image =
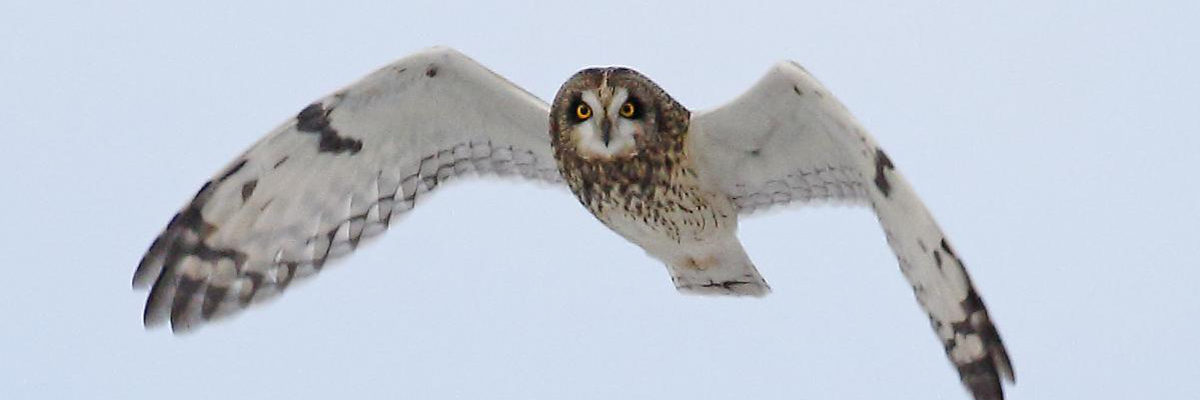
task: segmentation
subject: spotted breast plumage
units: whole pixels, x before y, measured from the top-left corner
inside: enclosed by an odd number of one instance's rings
[[[875,211],[903,272],[967,389],[978,399],[1003,399],[1002,380],[1014,381],[1008,354],[958,255],[890,158],[835,98],[803,68],[792,62],[777,63],[754,87],[730,103],[711,111],[692,113],[641,73],[621,67],[583,69],[567,80],[549,105],[452,49],[434,48],[406,57],[307,107],[246,151],[201,188],[152,244],[135,272],[134,286],[151,288],[143,317],[148,327],[169,321],[174,332],[185,332],[279,294],[297,279],[309,276],[387,228],[390,222],[443,182],[469,173],[518,176],[567,187],[598,220],[666,265],[676,289],[686,293],[761,296],[771,291],[736,237],[737,218],[771,205],[831,200],[869,205]]]

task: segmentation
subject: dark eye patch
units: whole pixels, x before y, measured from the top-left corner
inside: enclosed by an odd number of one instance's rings
[[[576,123],[584,121],[586,119],[579,118],[575,110],[581,105],[584,104],[581,94],[577,94],[570,98],[569,107],[568,105],[567,112],[568,117],[572,122]]]
[[[642,117],[644,112],[644,108],[642,102],[636,97],[631,95],[627,97],[626,102],[632,105],[634,110],[632,115],[625,117],[631,119],[638,119]]]

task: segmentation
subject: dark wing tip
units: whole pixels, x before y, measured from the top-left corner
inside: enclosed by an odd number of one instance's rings
[[[177,213],[171,220],[161,234],[154,240],[149,248],[139,262],[132,279],[132,287],[135,289],[143,289],[149,287],[158,277],[163,267],[168,250],[173,244],[178,236],[179,230],[176,228],[181,214]]]
[[[968,324],[963,324],[973,329],[966,329],[959,325],[967,335],[976,335],[980,340],[984,353],[979,357],[963,363],[955,362],[961,379],[977,400],[992,399],[1003,400],[1003,380],[1015,385],[1015,375],[1009,355],[1001,339],[980,300],[979,305]]]
[[[1003,344],[997,335],[995,344],[989,347],[990,352],[993,361],[996,365],[1001,377],[1012,385],[1016,383],[1015,371],[1014,370],[1009,356]]]
[[[977,400],[1003,400],[1004,396],[1002,386],[998,375],[996,375],[994,366],[989,365],[983,368],[988,371],[978,371],[978,373],[964,374],[963,381],[972,394],[973,398]]]
[[[173,280],[167,276],[171,274],[169,271],[159,274],[150,290],[143,312],[143,323],[146,328],[153,328],[162,325],[166,320],[167,310],[170,305],[169,300],[174,296],[174,285],[169,282]]]

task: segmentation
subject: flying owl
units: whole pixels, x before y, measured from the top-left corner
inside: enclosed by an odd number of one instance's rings
[[[216,174],[168,224],[141,260],[133,279],[134,287],[150,289],[143,320],[149,328],[169,321],[174,332],[184,332],[277,295],[297,279],[308,277],[385,229],[395,217],[412,209],[420,198],[448,180],[468,173],[517,176],[566,186],[598,220],[666,265],[672,282],[680,292],[710,295],[762,296],[771,291],[736,237],[738,217],[774,205],[834,200],[872,206],[903,272],[967,389],[978,399],[1002,399],[1002,380],[1015,381],[1009,357],[959,257],[916,194],[886,154],[834,96],[795,62],[779,62],[747,92],[716,110],[692,113],[639,72],[619,67],[583,69],[567,80],[549,105],[453,49],[434,48],[406,57],[304,108]]]

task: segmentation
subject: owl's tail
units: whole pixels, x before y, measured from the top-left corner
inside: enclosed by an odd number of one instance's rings
[[[681,293],[703,295],[764,296],[770,292],[770,288],[754,266],[738,240],[734,237],[720,243],[708,245],[691,254],[674,258],[667,266],[676,287]]]

